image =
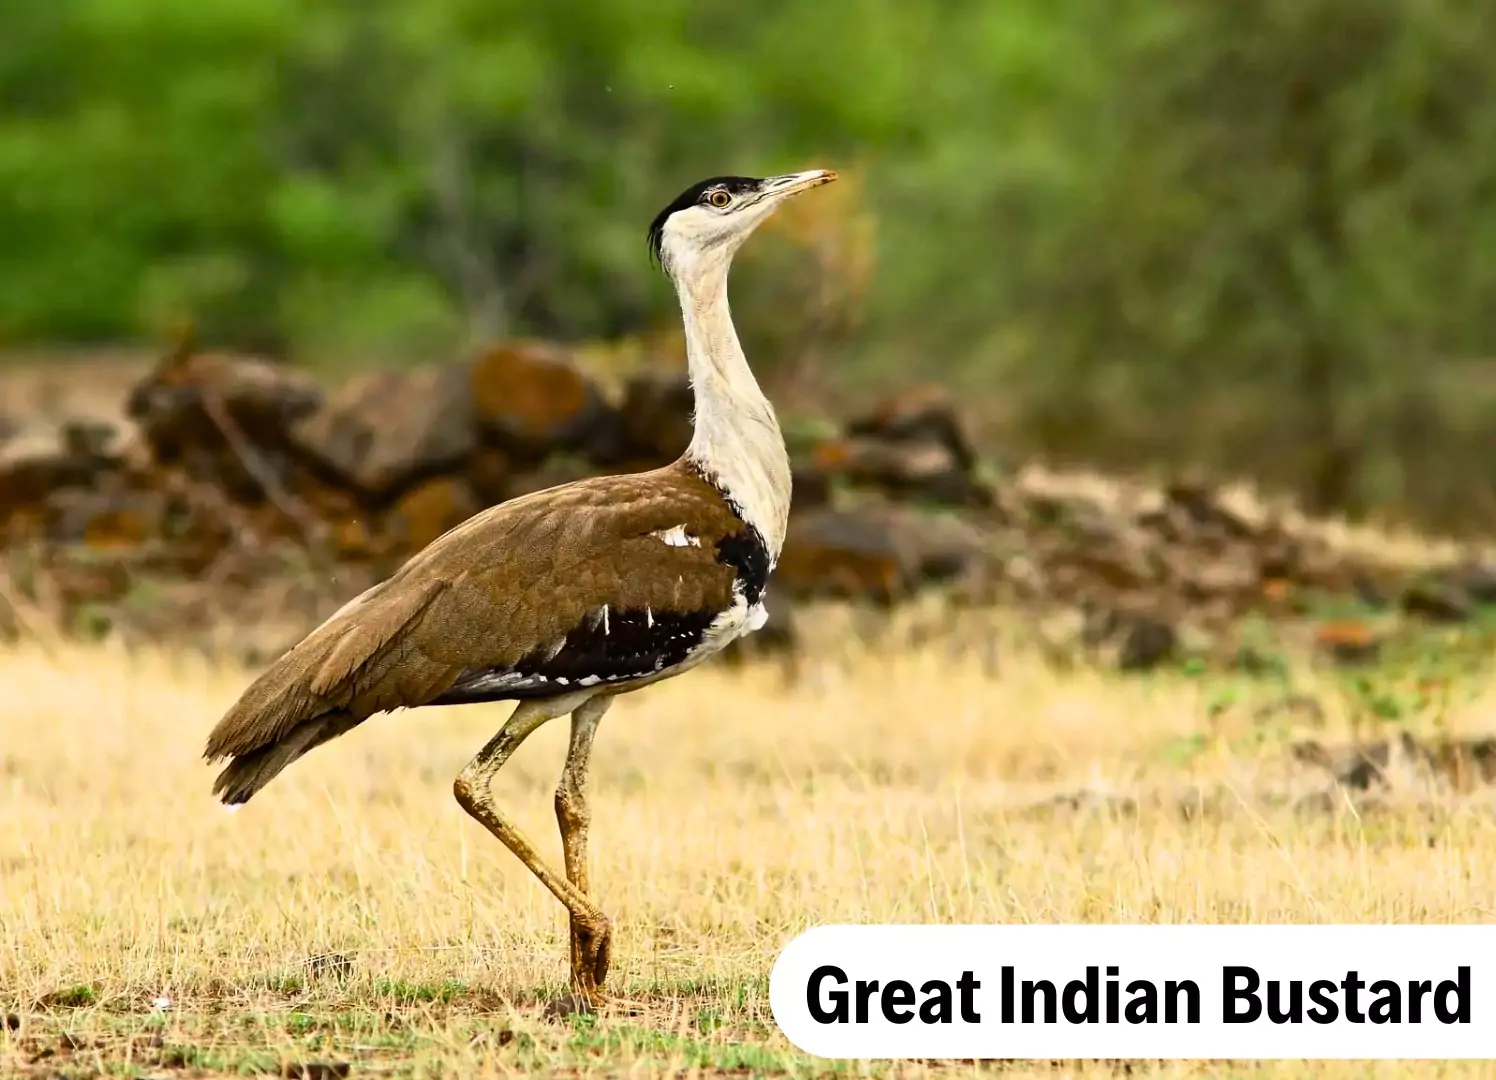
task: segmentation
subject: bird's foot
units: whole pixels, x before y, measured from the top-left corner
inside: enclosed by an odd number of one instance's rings
[[[574,1016],[618,1015],[623,1016],[640,1016],[650,1010],[646,1003],[618,996],[595,988],[589,993],[584,993],[577,987],[570,992],[560,996],[547,1003],[544,1014],[547,1019],[567,1019]]]
[[[570,950],[572,986],[586,997],[601,996],[611,959],[611,927],[607,918],[599,912],[594,917],[585,920],[572,917],[570,924]]]
[[[611,954],[611,929],[608,919],[599,912],[587,919],[572,918],[571,923],[571,992],[555,1000],[547,1007],[546,1015],[551,1018],[608,1013],[619,1015],[639,1015],[649,1010],[645,1003],[617,996],[603,989]]]

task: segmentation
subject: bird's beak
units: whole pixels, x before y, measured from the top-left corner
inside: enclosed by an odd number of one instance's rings
[[[837,180],[837,172],[830,170],[812,170],[803,172],[788,174],[766,178],[763,184],[763,195],[777,199],[784,198],[823,184]]]

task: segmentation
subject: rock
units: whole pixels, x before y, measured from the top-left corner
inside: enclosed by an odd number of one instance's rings
[[[316,412],[295,425],[296,446],[314,467],[357,489],[370,503],[381,504],[428,476],[459,470],[478,445],[473,433],[473,406],[468,398],[467,373],[458,365],[443,365],[404,371],[375,371],[349,379]]]
[[[1264,607],[1270,610],[1284,612],[1291,610],[1297,599],[1297,594],[1291,582],[1287,578],[1276,577],[1262,580],[1258,594]]]
[[[258,502],[292,485],[297,467],[291,452],[291,427],[321,405],[322,391],[310,377],[268,360],[225,353],[195,352],[190,334],[130,391],[126,413],[138,424],[156,463],[179,466],[189,477],[222,490],[234,501]]]
[[[479,433],[485,441],[529,463],[537,463],[552,452],[574,451],[599,464],[616,461],[623,453],[620,418],[598,388],[562,350],[535,342],[504,342],[488,348],[469,367],[470,390]]]
[[[1178,638],[1175,628],[1161,619],[1150,617],[1135,617],[1130,622],[1124,634],[1117,658],[1117,665],[1120,671],[1136,672],[1153,670],[1173,659],[1178,643]]]
[[[469,459],[465,475],[475,495],[486,506],[496,505],[510,496],[516,472],[515,460],[502,449],[491,446],[480,446]]]
[[[1292,580],[1300,561],[1302,544],[1279,523],[1275,522],[1265,527],[1256,540],[1255,545],[1258,573],[1263,580]]]
[[[73,614],[85,606],[107,604],[125,595],[133,584],[129,566],[123,561],[98,557],[92,552],[74,548],[49,550],[44,559],[49,589],[60,609]]]
[[[48,501],[47,535],[50,541],[65,544],[81,544],[95,551],[115,551],[140,547],[152,541],[166,541],[171,517],[170,501],[164,492],[131,490],[111,492],[65,489],[54,493]]]
[[[383,554],[388,546],[376,526],[376,522],[364,512],[357,511],[329,521],[328,543],[332,553],[341,559],[360,560],[372,558]]]
[[[997,559],[990,549],[990,538],[987,532],[953,513],[926,513],[910,507],[887,506],[863,510],[869,520],[879,524],[895,537],[898,549],[904,553],[906,573],[912,581],[923,584],[946,584],[980,575],[985,571],[996,573]]]
[[[480,503],[465,481],[459,477],[439,477],[424,482],[400,496],[385,516],[384,533],[392,550],[404,554],[411,554],[423,548],[444,533],[479,511]]]
[[[294,433],[296,447],[313,466],[358,489],[367,500],[378,505],[426,478],[461,469],[477,446],[467,373],[462,365],[442,365],[407,371],[380,371],[353,377],[314,413],[297,423]]]
[[[303,511],[317,521],[334,525],[349,517],[363,516],[365,512],[360,500],[361,492],[338,475],[328,475],[325,469],[298,468],[291,472],[285,494],[295,505],[297,510]],[[296,523],[298,535],[304,522],[299,519]],[[281,507],[273,507],[279,513]]]
[[[1045,563],[1052,579],[1075,589],[1090,583],[1098,583],[1113,591],[1132,591],[1152,585],[1159,577],[1159,569],[1150,557],[1152,553],[1127,543],[1120,542],[1093,549],[1060,548]]]
[[[1379,656],[1382,643],[1380,636],[1370,627],[1363,623],[1355,621],[1326,622],[1316,627],[1314,640],[1317,648],[1338,664],[1349,666],[1370,663]]]
[[[1454,581],[1473,603],[1485,605],[1496,605],[1496,563],[1472,562],[1459,567],[1454,573]]]
[[[28,511],[35,518],[44,502],[59,489],[93,487],[105,476],[117,472],[125,463],[123,432],[98,422],[65,420],[59,423],[33,423],[13,432],[0,446],[0,530],[10,531],[12,519]]]
[[[1454,624],[1466,622],[1472,617],[1473,609],[1469,599],[1455,584],[1445,581],[1428,580],[1412,584],[1404,592],[1400,600],[1400,606],[1405,613],[1423,618],[1435,623]]]
[[[1169,503],[1182,509],[1196,526],[1213,528],[1228,539],[1245,540],[1254,538],[1255,530],[1251,524],[1232,511],[1221,505],[1217,494],[1202,483],[1177,479],[1165,487],[1165,496]]]
[[[1068,496],[1026,492],[1022,499],[1019,513],[1031,529],[1057,532],[1069,541],[1095,546],[1103,546],[1121,541],[1125,530],[1122,522],[1115,518],[1093,500],[1079,495]]]
[[[830,477],[822,470],[811,464],[795,463],[792,469],[792,499],[794,508],[798,511],[829,505],[832,500],[833,487]]]
[[[1000,568],[983,531],[953,515],[923,513],[907,507],[883,505],[842,509],[815,507],[796,511],[791,517],[784,551],[774,578],[797,596],[862,597],[886,604],[923,584],[944,584],[998,574]]]
[[[1360,575],[1346,560],[1344,556],[1322,540],[1315,538],[1305,538],[1294,548],[1295,560],[1288,576],[1303,589],[1329,594],[1344,595],[1352,592]]]
[[[901,548],[895,535],[881,522],[853,511],[821,508],[792,516],[786,541],[770,585],[796,598],[818,597],[859,598],[886,605],[905,594],[909,586],[906,569],[910,554]]]
[[[321,389],[310,377],[281,365],[258,358],[218,352],[195,352],[192,337],[186,336],[132,391],[127,401],[127,414],[138,423],[161,461],[175,460],[193,446],[220,452],[226,440],[215,414],[227,418],[250,444],[259,447],[284,445],[291,425],[314,411],[322,401]]]
[[[814,463],[824,473],[852,485],[876,488],[897,499],[912,499],[953,506],[988,506],[993,504],[993,493],[968,473],[948,447],[934,442],[896,442],[867,437],[852,437],[825,441],[815,449]]]
[[[504,501],[517,498],[556,486],[595,475],[597,471],[589,467],[587,463],[575,458],[557,458],[546,462],[537,467],[512,473],[504,487]]]
[[[692,434],[692,394],[687,376],[683,373],[647,370],[633,374],[626,382],[620,412],[621,429],[626,452],[657,465],[666,464],[681,455],[688,447]]]
[[[1256,569],[1247,553],[1236,551],[1225,553],[1225,557],[1203,561],[1190,558],[1179,558],[1174,568],[1181,594],[1187,599],[1196,602],[1222,597],[1244,606],[1261,595],[1261,587]]]
[[[1359,604],[1376,611],[1386,610],[1390,603],[1390,595],[1392,591],[1388,586],[1361,570],[1352,570],[1350,586],[1352,594]]]
[[[977,465],[977,456],[956,414],[955,408],[944,388],[927,383],[884,398],[869,411],[850,420],[844,430],[851,437],[868,436],[875,441],[936,446],[944,450],[957,472],[968,474]]]
[[[1154,534],[1167,543],[1176,544],[1185,542],[1191,535],[1193,523],[1186,511],[1176,506],[1166,504],[1145,510],[1136,516],[1135,521],[1140,528]]]

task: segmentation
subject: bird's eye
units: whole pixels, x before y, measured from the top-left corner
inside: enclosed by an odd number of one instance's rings
[[[711,206],[720,209],[726,208],[731,203],[731,197],[724,189],[715,189],[708,194],[707,199]]]

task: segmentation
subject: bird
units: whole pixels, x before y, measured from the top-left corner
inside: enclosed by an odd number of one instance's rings
[[[569,916],[571,1001],[583,1012],[622,1002],[604,988],[612,954],[610,920],[590,894],[588,771],[598,725],[617,697],[689,671],[766,622],[765,592],[783,546],[792,493],[790,462],[776,413],[750,368],[729,310],[727,281],[734,255],[755,229],[789,198],[837,179],[834,170],[818,169],[768,177],[718,176],[690,185],[655,217],[647,231],[647,253],[674,285],[683,324],[694,416],[689,446],[675,462],[649,471],[576,480],[489,507],[437,537],[384,580],[349,601],[261,672],[210,731],[203,754],[208,763],[226,761],[212,790],[230,808],[245,803],[291,763],[377,714],[412,708],[514,701],[509,718],[456,776],[452,791],[462,809],[507,847],[564,906]],[[558,871],[496,804],[490,788],[495,775],[524,740],[547,721],[570,716],[570,739],[554,801],[564,861]]]

